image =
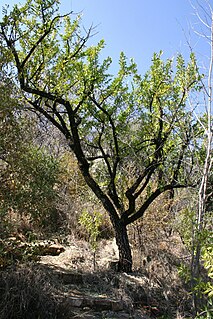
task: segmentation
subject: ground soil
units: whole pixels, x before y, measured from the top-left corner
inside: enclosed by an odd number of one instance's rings
[[[129,274],[122,273],[116,273],[116,263],[118,259],[118,252],[115,240],[104,240],[100,241],[97,251],[93,252],[90,246],[87,242],[81,240],[77,241],[69,237],[66,243],[64,252],[57,256],[42,256],[40,262],[40,267],[44,267],[48,271],[52,273],[63,286],[60,297],[62,301],[63,316],[66,318],[80,318],[89,319],[96,318],[109,319],[118,318],[122,319],[129,318],[141,319],[162,318],[181,318],[181,313],[186,313],[189,303],[188,295],[181,281],[178,276],[177,269],[181,262],[179,254],[184,258],[183,253],[180,249],[180,243],[179,238],[175,238],[169,239],[169,244],[166,242],[159,243],[159,247],[155,247],[148,256],[133,247],[134,261],[135,261],[133,273]]]

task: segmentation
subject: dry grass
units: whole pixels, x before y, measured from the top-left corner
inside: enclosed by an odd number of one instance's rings
[[[59,311],[59,303],[55,296],[56,289],[54,287],[46,274],[31,264],[19,266],[17,269],[10,268],[5,271],[0,271],[0,319],[49,319],[47,318],[55,319],[60,317],[58,315]]]
[[[111,295],[123,300],[133,308],[144,309],[148,312],[156,308],[157,314],[153,314],[154,318],[159,318],[164,314],[166,319],[175,319],[185,315],[187,316],[190,312],[191,301],[182,281],[179,279],[177,266],[181,263],[181,243],[180,239],[177,235],[173,235],[169,240],[161,241],[159,243],[153,242],[149,250],[150,256],[143,254],[139,248],[133,247],[134,259],[134,271],[132,275],[119,274],[109,270],[109,261],[118,259],[118,251],[114,240],[101,240],[96,254],[96,266],[95,271],[93,265],[94,257],[89,245],[84,241],[77,241],[73,238],[70,238],[71,242],[66,248],[65,252],[56,257],[50,256],[45,256],[41,258],[41,263],[52,267],[53,268],[68,271],[82,273],[85,279],[92,277],[91,286],[91,290],[99,290],[103,294],[110,290]]]
[[[178,266],[187,260],[187,252],[178,235],[172,231],[172,219],[168,212],[168,203],[162,199],[149,209],[142,219],[129,227],[129,235],[133,253],[134,267],[134,273],[130,276],[123,274],[117,274],[108,269],[109,262],[118,259],[118,250],[114,239],[109,239],[104,234],[112,234],[112,229],[107,217],[101,229],[101,238],[95,255],[88,243],[84,240],[85,236],[84,230],[79,227],[78,218],[80,211],[73,211],[70,218],[70,236],[66,236],[66,250],[58,256],[42,256],[41,263],[46,265],[50,268],[82,273],[90,288],[103,293],[108,292],[115,297],[126,301],[130,308],[137,308],[141,311],[145,310],[153,318],[177,319],[190,318],[190,311],[191,301],[183,283],[178,276]],[[62,318],[58,314],[59,304],[58,297],[60,293],[51,283],[47,275],[37,268],[23,266],[16,269],[0,273],[0,319],[35,319]],[[87,209],[93,211],[95,207],[87,205]],[[85,287],[77,287],[84,291]],[[155,307],[158,312],[153,314]]]

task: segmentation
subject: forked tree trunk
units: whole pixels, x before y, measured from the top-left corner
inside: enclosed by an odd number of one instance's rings
[[[127,227],[123,223],[119,221],[119,223],[117,222],[114,226],[116,241],[117,247],[118,245],[119,255],[119,260],[118,271],[123,272],[129,273],[132,272],[132,257],[127,230]]]

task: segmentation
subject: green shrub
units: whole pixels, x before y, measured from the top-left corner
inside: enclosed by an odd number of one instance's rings
[[[87,233],[88,239],[89,242],[93,251],[95,252],[97,248],[97,241],[98,237],[100,234],[100,228],[103,222],[103,218],[102,214],[96,211],[95,211],[91,214],[88,212],[87,211],[83,211],[79,219],[79,223],[84,227]]]

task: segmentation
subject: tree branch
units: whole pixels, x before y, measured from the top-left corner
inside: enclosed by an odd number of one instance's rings
[[[129,217],[124,216],[123,220],[125,224],[126,225],[130,225],[128,224],[132,223],[143,216],[148,207],[152,204],[154,200],[164,192],[168,190],[171,190],[177,188],[184,188],[189,187],[189,185],[181,184],[171,185],[173,184],[168,184],[163,187],[156,189],[152,194],[143,204],[137,212]],[[193,185],[190,186],[193,187]]]

